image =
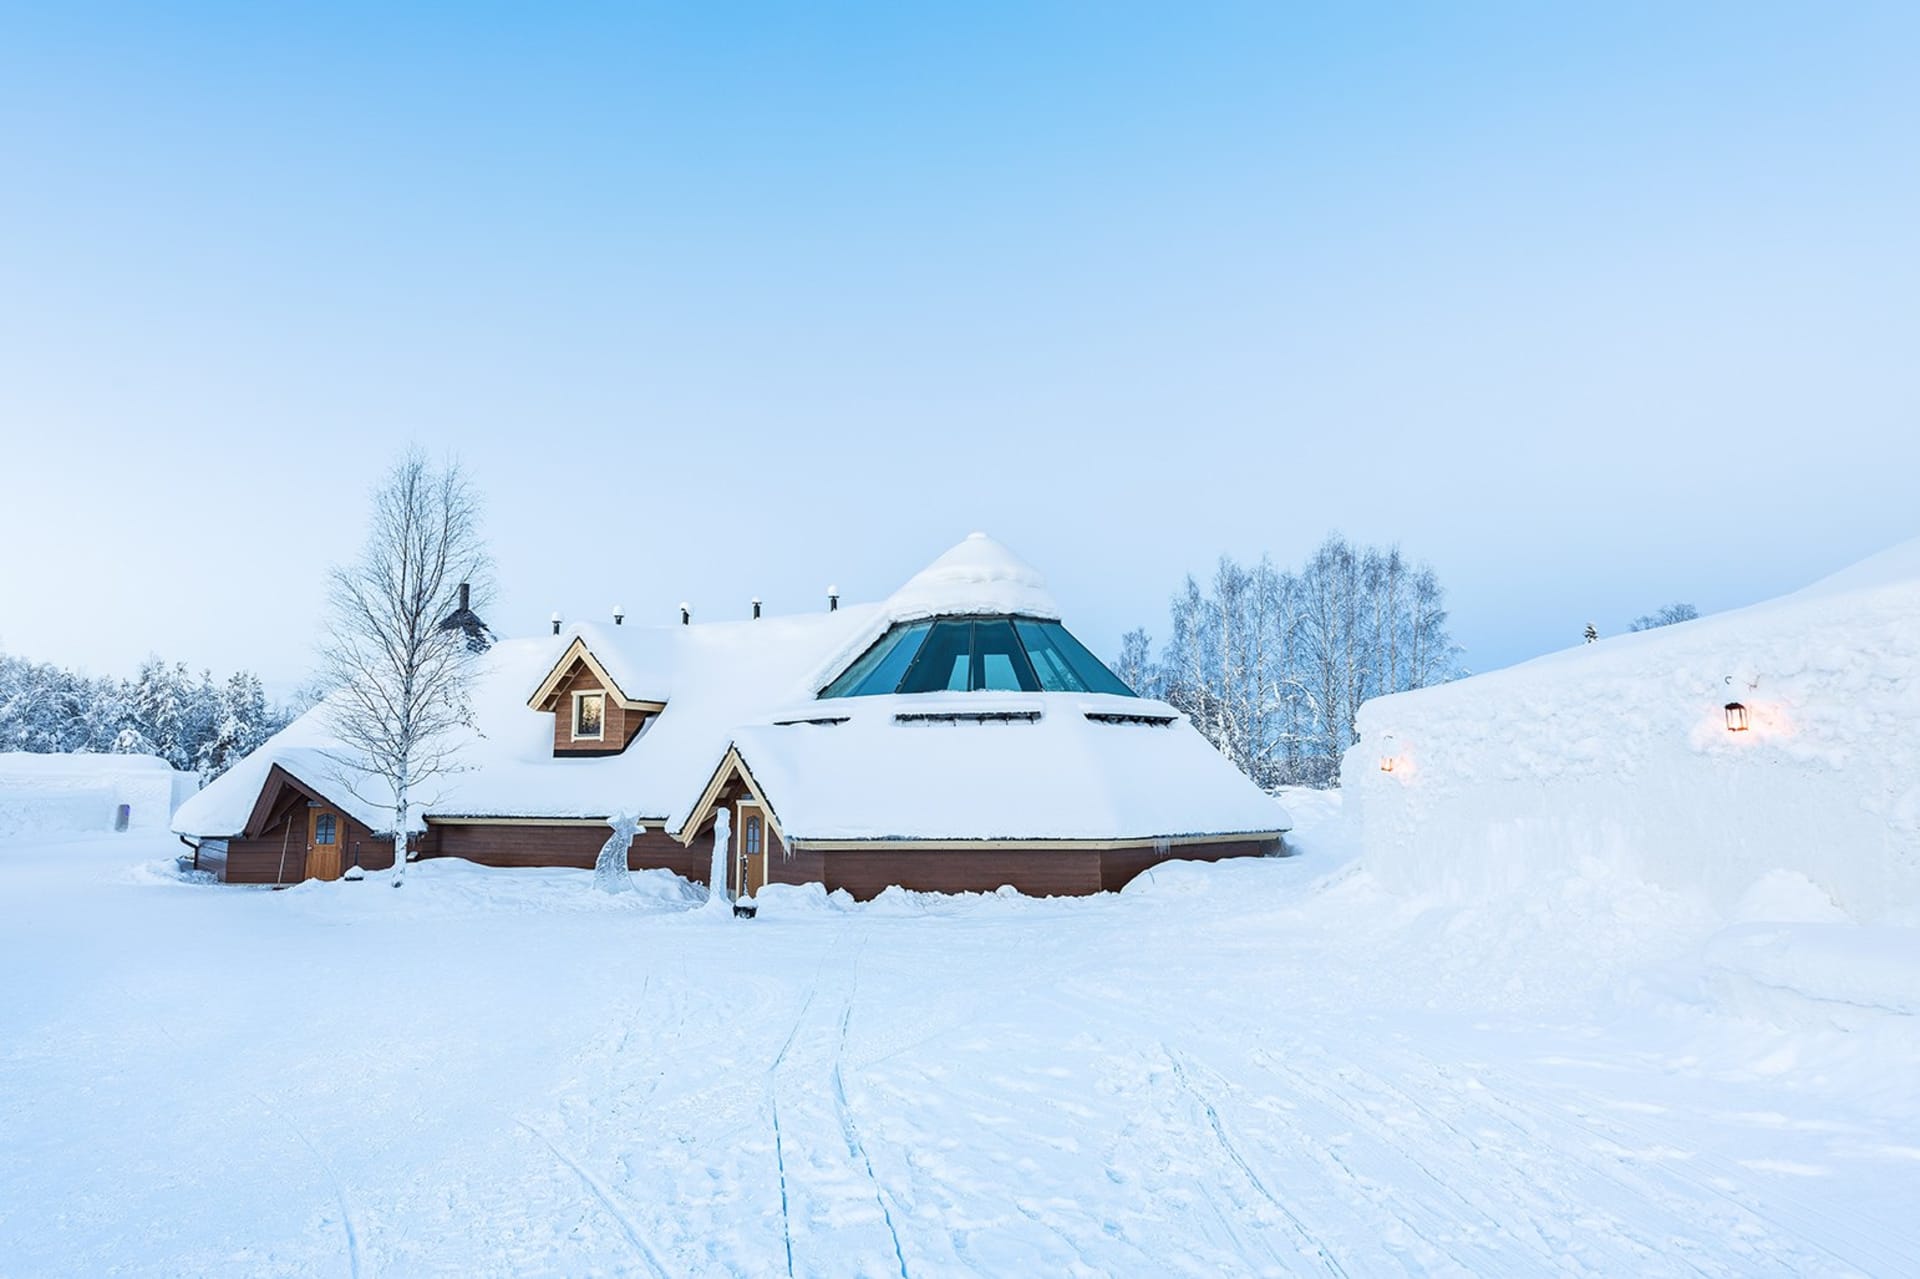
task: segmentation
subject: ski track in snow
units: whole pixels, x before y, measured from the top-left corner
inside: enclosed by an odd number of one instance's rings
[[[619,1226],[635,1252],[653,1274],[665,1279],[668,1273],[645,1242],[638,1227],[629,1214],[617,1205],[609,1189],[557,1145],[548,1135],[529,1123],[521,1120],[521,1127],[541,1141],[552,1154],[575,1175]]]
[[[54,932],[0,903],[0,961],[23,975],[17,1010],[0,1009],[0,1249],[10,1273],[391,1274],[769,1274],[915,1279],[954,1274],[1298,1275],[1817,1276],[1920,1273],[1920,1236],[1906,1208],[1920,1188],[1920,1120],[1864,1109],[1628,1039],[1571,1012],[1490,1020],[1355,1005],[1352,988],[1294,981],[1327,943],[1299,921],[1249,928],[1220,904],[1107,898],[1085,903],[933,903],[931,913],[769,909],[751,923],[609,909],[561,915],[514,909],[504,876],[482,909],[383,919],[388,897],[128,889],[123,917],[89,880],[84,910]],[[338,954],[343,910],[366,905],[352,936],[420,964],[412,992],[310,987],[297,1009],[270,1003],[288,968]],[[135,921],[186,909],[152,935],[160,957],[199,919],[222,948],[222,988],[150,960]],[[85,1091],[55,1119],[36,1104],[77,1078]],[[224,1070],[247,1105],[222,1105],[199,1085]],[[353,1063],[345,1081],[309,1066],[329,1052]],[[191,1192],[156,1163],[205,1176]]]

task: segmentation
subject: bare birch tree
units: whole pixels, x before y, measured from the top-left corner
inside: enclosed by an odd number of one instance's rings
[[[1396,548],[1356,548],[1337,534],[1326,539],[1298,573],[1276,569],[1268,559],[1244,567],[1223,556],[1207,591],[1190,576],[1171,601],[1171,636],[1158,662],[1153,661],[1144,631],[1127,635],[1119,662],[1130,671],[1152,671],[1154,693],[1179,709],[1223,754],[1260,785],[1335,785],[1341,756],[1353,740],[1355,712],[1371,697],[1441,682],[1458,674],[1457,651],[1447,633],[1443,594],[1433,569],[1410,565]]]
[[[330,622],[320,653],[332,727],[345,748],[335,757],[344,783],[360,800],[391,814],[395,887],[403,883],[410,837],[417,825],[423,787],[456,769],[462,729],[471,723],[469,693],[478,658],[464,631],[441,623],[459,608],[462,583],[485,589],[491,561],[480,531],[479,498],[456,461],[434,468],[419,450],[408,451],[374,491],[371,523],[363,552],[356,562],[333,570],[330,585]]]

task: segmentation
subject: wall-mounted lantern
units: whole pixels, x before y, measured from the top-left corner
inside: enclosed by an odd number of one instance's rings
[[[1745,732],[1750,730],[1750,719],[1749,708],[1743,701],[1731,700],[1724,704],[1725,725],[1728,732]],[[1756,676],[1742,681],[1750,693],[1758,689],[1759,678]],[[1735,684],[1735,677],[1729,674],[1724,681],[1731,689]]]

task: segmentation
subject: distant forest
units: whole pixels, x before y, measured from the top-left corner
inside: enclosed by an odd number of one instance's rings
[[[39,753],[119,753],[156,755],[180,770],[199,774],[204,782],[216,777],[289,722],[303,707],[270,704],[257,674],[242,670],[219,682],[206,670],[195,676],[184,663],[169,664],[156,657],[146,660],[135,679],[92,678],[60,667],[0,653],[0,750]]]
[[[1342,753],[1355,742],[1354,717],[1368,698],[1444,682],[1464,673],[1447,627],[1443,590],[1432,567],[1407,561],[1397,548],[1356,547],[1337,534],[1329,537],[1298,570],[1279,569],[1268,558],[1247,566],[1223,556],[1205,587],[1191,575],[1171,602],[1169,640],[1157,651],[1144,628],[1127,633],[1113,669],[1139,693],[1164,700],[1187,715],[1196,728],[1261,787],[1337,785]]]

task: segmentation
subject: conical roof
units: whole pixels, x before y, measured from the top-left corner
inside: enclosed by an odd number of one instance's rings
[[[1013,614],[1058,621],[1061,613],[1040,572],[999,542],[976,531],[909,579],[886,603],[885,614],[894,621],[909,621],[927,617]]]

